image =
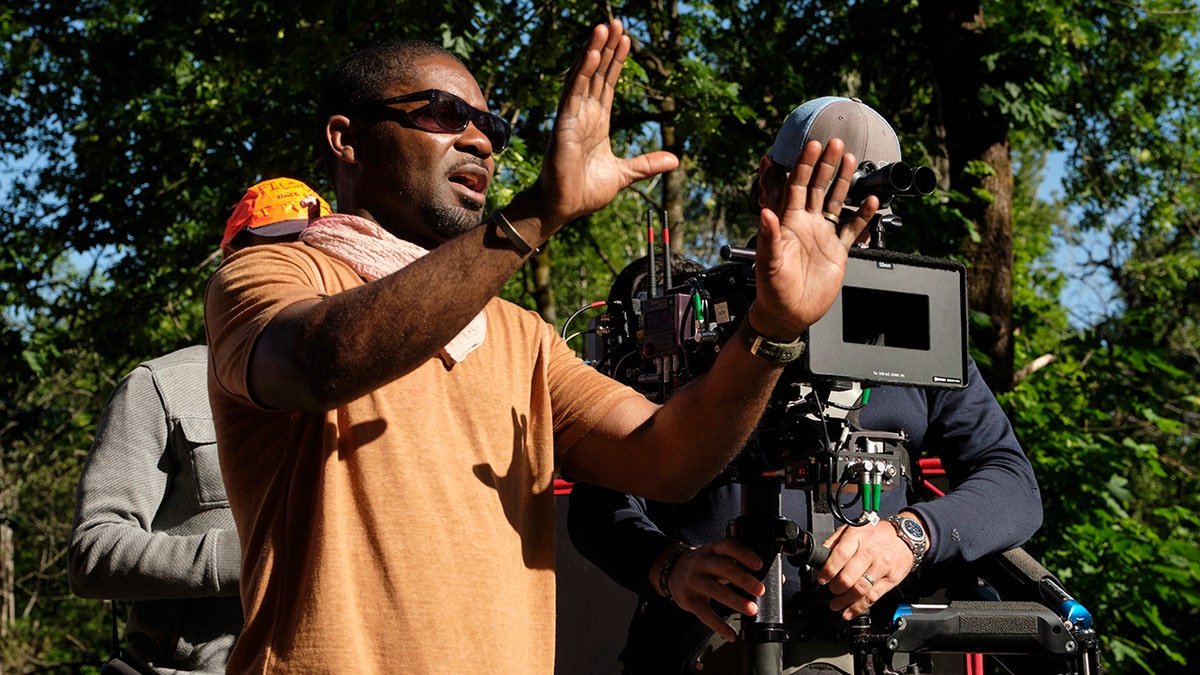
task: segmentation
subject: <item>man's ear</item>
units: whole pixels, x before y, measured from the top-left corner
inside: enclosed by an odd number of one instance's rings
[[[757,201],[760,208],[773,208],[776,198],[783,186],[779,179],[781,175],[786,179],[786,173],[771,170],[777,165],[767,154],[760,159],[758,174],[756,178],[757,188]]]
[[[349,118],[342,115],[333,115],[327,122],[325,128],[326,140],[334,156],[343,161],[350,163],[355,163],[354,139]]]

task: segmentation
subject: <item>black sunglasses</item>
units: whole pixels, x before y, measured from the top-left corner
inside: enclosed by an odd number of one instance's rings
[[[457,96],[437,89],[431,89],[418,92],[360,104],[355,107],[355,111],[368,107],[381,106],[418,101],[429,101],[429,105],[412,111],[393,111],[403,115],[416,127],[426,131],[460,133],[465,130],[469,123],[473,123],[490,141],[493,153],[500,153],[507,147],[512,131],[510,124],[494,113],[478,110]]]

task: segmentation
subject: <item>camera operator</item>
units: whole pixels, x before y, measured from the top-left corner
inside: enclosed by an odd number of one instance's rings
[[[1032,469],[1000,407],[971,361],[968,388],[957,390],[883,386],[871,389],[868,404],[859,411],[858,425],[865,429],[906,432],[911,455],[940,456],[953,486],[947,495],[931,502],[907,504],[904,489],[885,490],[878,515],[907,519],[908,538],[888,520],[858,527],[843,525],[831,534],[815,530],[831,554],[815,579],[833,598],[817,605],[800,584],[807,574],[784,561],[784,622],[792,639],[784,644],[784,673],[853,672],[846,639],[837,635],[840,622],[858,616],[920,566],[969,562],[1022,544],[1041,524],[1041,500]],[[766,563],[742,542],[725,536],[726,525],[740,514],[742,486],[725,473],[685,504],[666,504],[577,482],[570,497],[569,531],[576,548],[617,582],[640,595],[621,660],[628,674],[686,672],[699,653],[705,656],[704,672],[740,672],[742,658],[734,623],[759,609],[743,595],[746,576]],[[842,138],[855,157],[881,165],[900,161],[899,142],[890,126],[877,112],[857,100],[826,96],[800,105],[786,119],[769,153],[762,157],[754,190],[758,208],[781,214],[786,206],[788,168],[808,142]],[[782,515],[812,529],[806,493],[788,488],[783,491]]]

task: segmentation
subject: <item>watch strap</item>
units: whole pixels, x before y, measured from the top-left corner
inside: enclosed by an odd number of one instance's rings
[[[928,548],[928,537],[922,525],[916,519],[906,516],[894,515],[884,519],[894,527],[898,537],[909,547],[913,555],[913,563],[912,570],[916,570],[923,560]],[[922,535],[918,537],[909,532],[904,521],[912,522]]]
[[[747,315],[743,320],[738,332],[746,343],[751,354],[773,363],[788,363],[794,361],[804,354],[807,344],[804,334],[792,342],[780,342],[772,340],[758,332],[751,324]]]

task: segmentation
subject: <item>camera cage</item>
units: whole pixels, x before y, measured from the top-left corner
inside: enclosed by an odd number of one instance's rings
[[[876,521],[882,492],[903,485],[908,472],[907,439],[902,433],[865,430],[857,426],[857,410],[868,387],[882,384],[962,389],[967,383],[965,267],[956,262],[863,247],[851,251],[845,281],[831,310],[808,330],[806,354],[788,366],[771,396],[751,449],[731,465],[735,481],[763,477],[819,495],[839,522],[861,526]],[[708,269],[677,257],[663,256],[661,292],[652,255],[628,267],[610,293],[606,312],[590,320],[584,357],[599,370],[635,388],[656,402],[665,402],[677,388],[706,372],[741,323],[755,298],[754,249],[726,247],[722,251],[724,262]],[[843,513],[861,500],[857,516]]]

